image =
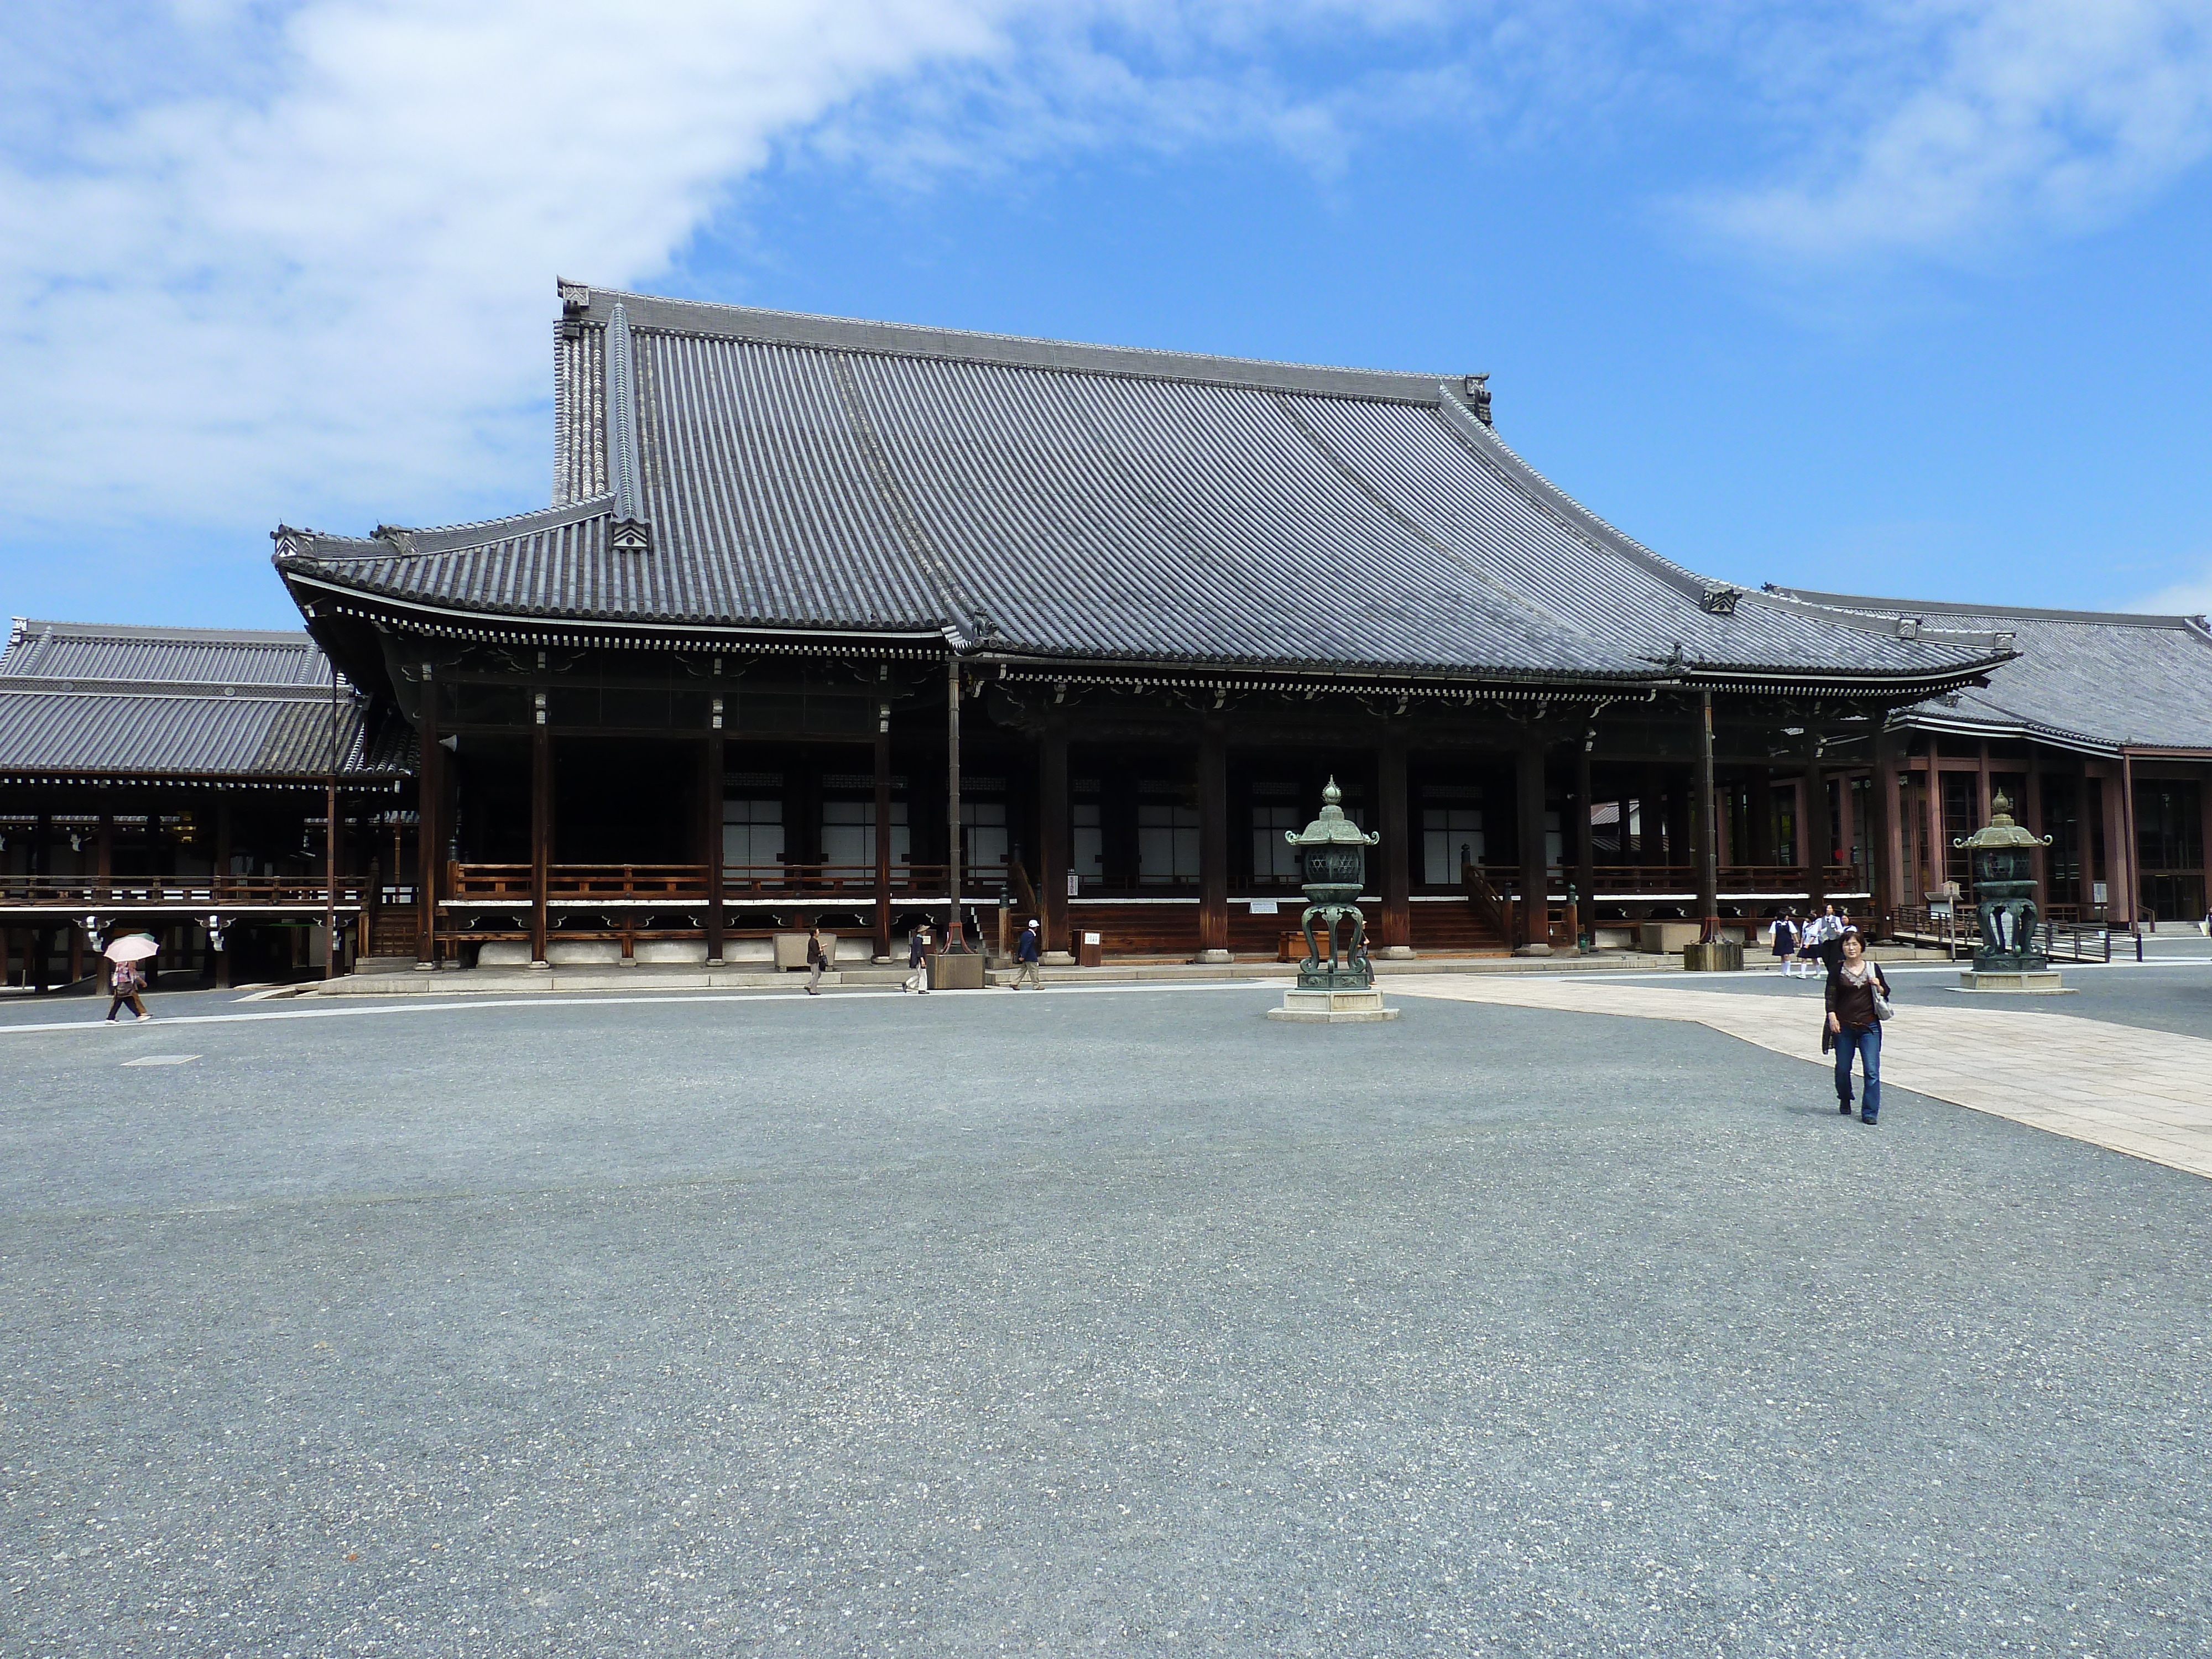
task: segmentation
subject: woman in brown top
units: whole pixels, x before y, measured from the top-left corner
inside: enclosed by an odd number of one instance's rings
[[[1840,1114],[1848,1115],[1853,1109],[1851,1066],[1854,1054],[1861,1058],[1865,1080],[1862,1122],[1875,1124],[1880,1108],[1880,1064],[1882,1025],[1875,1007],[1877,990],[1886,1000],[1889,988],[1879,966],[1864,959],[1863,938],[1854,928],[1840,936],[1840,963],[1826,982],[1825,1048],[1832,1044],[1835,1054],[1835,1077]]]

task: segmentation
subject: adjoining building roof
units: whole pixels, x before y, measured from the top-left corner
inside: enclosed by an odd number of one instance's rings
[[[1774,588],[1775,596],[1913,631],[1923,640],[2009,634],[2019,656],[1993,671],[1987,686],[1966,688],[1898,710],[1892,723],[1972,735],[2026,737],[2088,753],[2115,754],[2124,749],[2178,750],[2212,754],[2212,632],[2204,617],[2062,611],[1897,599]]]
[[[1329,368],[958,332],[605,293],[567,284],[557,353],[555,504],[543,512],[429,532],[386,527],[363,539],[280,528],[276,561],[299,601],[492,635],[574,623],[611,630],[859,633],[1051,662],[1229,665],[1336,673],[1397,672],[1548,683],[1736,678],[1922,687],[1962,683],[2003,656],[1991,641],[1918,641],[1705,579],[1625,536],[1548,483],[1496,437],[1461,377]]]
[[[128,627],[15,620],[0,659],[0,776],[43,781],[204,778],[228,781],[276,781],[325,777],[331,769],[333,743],[333,690],[328,662],[304,633]],[[408,769],[404,727],[372,728],[363,703],[341,679],[337,684],[336,752],[342,781],[397,777]]]
[[[330,668],[322,653],[305,632],[295,630],[239,630],[76,623],[15,618],[0,659],[0,677],[131,682],[328,688]]]

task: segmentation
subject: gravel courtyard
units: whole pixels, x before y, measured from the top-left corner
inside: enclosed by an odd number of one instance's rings
[[[1820,1072],[1693,1025],[1408,999],[1395,1025],[1316,1030],[1265,1022],[1275,990],[1235,987],[908,997],[865,994],[309,1006],[179,999],[158,1009],[257,1018],[54,1032],[0,1027],[0,1652],[14,1655],[1240,1654],[2199,1654],[2212,1645],[2206,1279],[2212,1190],[2197,1178],[1950,1106],[1893,1093],[1875,1128],[1838,1118]]]

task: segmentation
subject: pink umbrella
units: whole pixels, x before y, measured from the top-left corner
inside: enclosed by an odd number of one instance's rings
[[[119,963],[139,961],[156,955],[159,949],[157,942],[150,936],[142,933],[120,936],[111,941],[103,953],[110,960]]]

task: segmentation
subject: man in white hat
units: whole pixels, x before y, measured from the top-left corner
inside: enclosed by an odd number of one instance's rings
[[[1018,965],[1012,988],[1018,990],[1026,985],[1030,988],[1042,988],[1039,964],[1040,952],[1039,924],[1036,919],[1030,919],[1018,943],[1016,952]]]

